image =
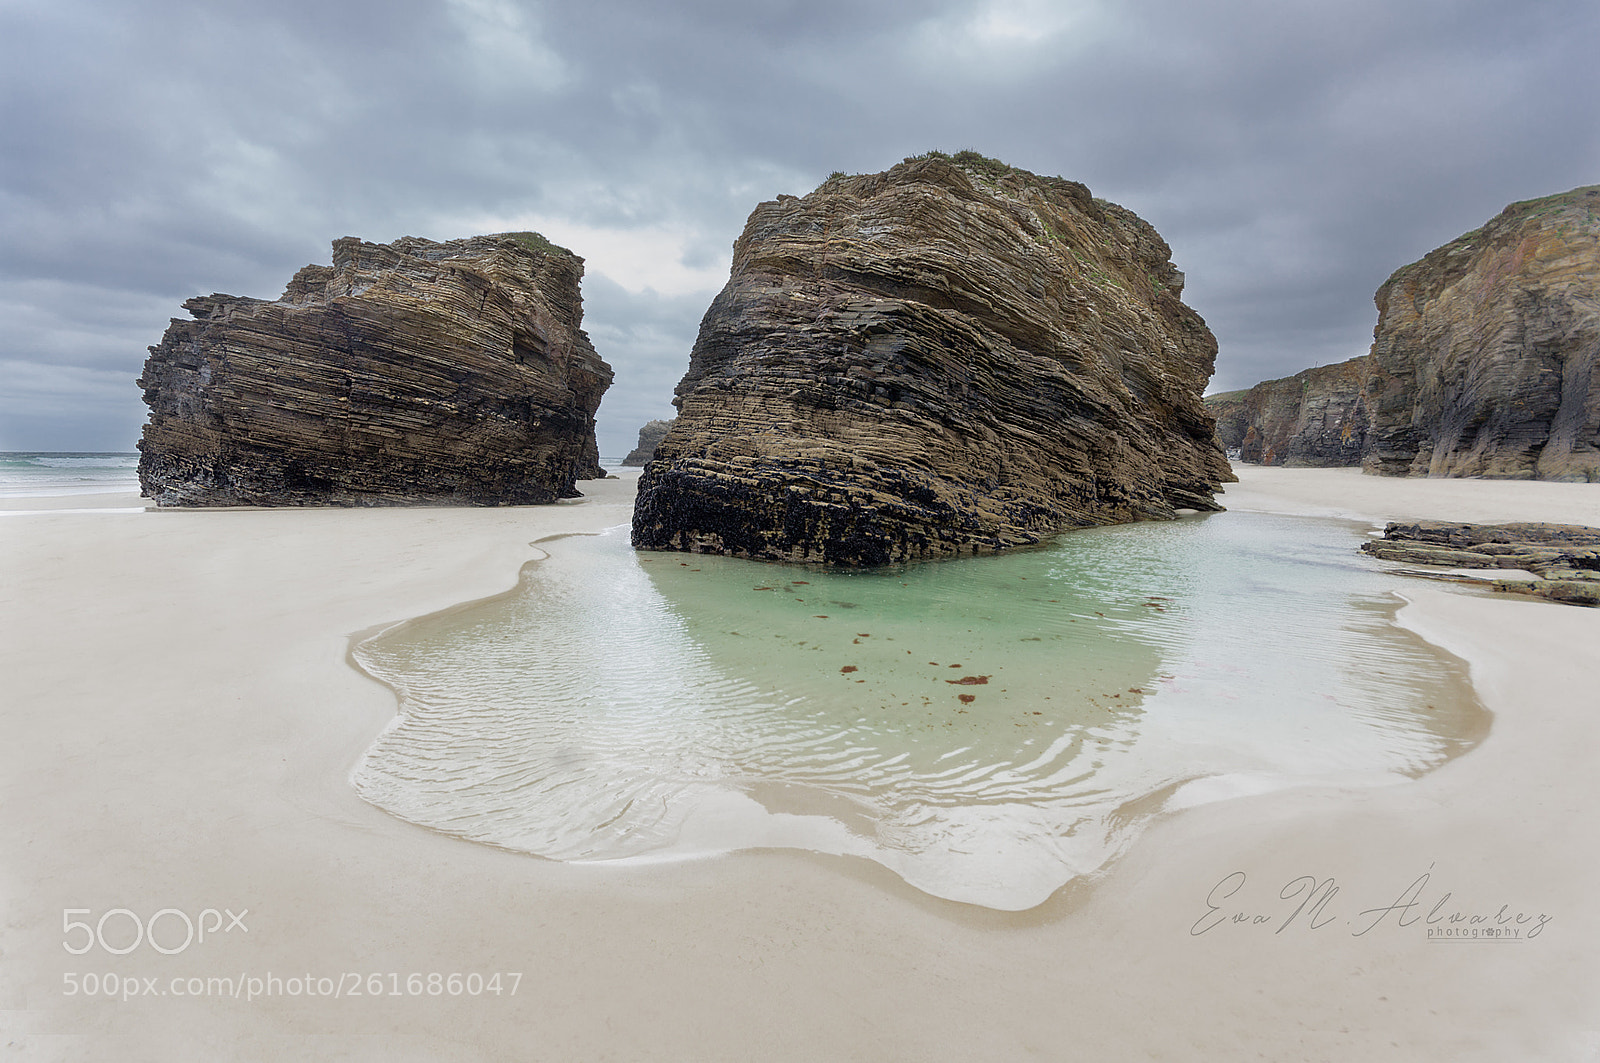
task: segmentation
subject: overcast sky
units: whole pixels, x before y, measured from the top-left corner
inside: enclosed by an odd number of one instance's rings
[[[1371,295],[1389,273],[1518,201],[1600,182],[1600,4],[1592,0],[888,0],[254,0],[0,0],[0,449],[131,450],[145,416],[135,378],[184,298],[213,291],[275,299],[300,265],[329,261],[331,240],[352,234],[374,242],[534,228],[587,258],[585,326],[617,378],[600,411],[601,453],[620,457],[644,420],[667,415],[703,310],[726,278],[730,246],[757,201],[811,191],[830,171],[874,172],[928,149],[973,149],[1039,173],[1076,179],[1155,224],[1189,278],[1185,299],[1205,317],[1221,344],[1213,390],[1227,390],[1366,352],[1376,318]]]

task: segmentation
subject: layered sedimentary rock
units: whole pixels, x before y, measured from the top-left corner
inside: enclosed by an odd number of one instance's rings
[[[970,153],[918,157],[880,174],[832,177],[804,199],[787,196],[757,206],[735,246],[731,277],[706,314],[675,401],[681,413],[641,478],[633,525],[635,546],[855,565],[991,551],[1036,542],[1070,527],[1172,517],[1181,508],[1216,509],[1212,493],[1231,475],[1199,398],[1214,366],[1215,341],[1201,318],[1179,300],[1183,279],[1153,227],[1073,181],[1040,177]]]
[[[1394,475],[1472,476],[1600,481],[1600,185],[1512,205],[1493,220],[1394,273],[1376,294],[1379,316],[1364,399],[1372,417],[1371,439],[1362,467],[1370,472]]]
[[[185,302],[194,320],[174,320],[139,378],[151,415],[139,444],[142,491],[162,505],[249,505],[446,503],[487,504],[543,503],[577,495],[575,480],[601,476],[592,417],[612,375],[581,329],[581,259],[529,232],[437,243],[409,237],[384,246],[346,237],[334,242],[332,266],[306,266],[276,302],[215,294]]]
[[[1497,590],[1538,596],[1569,604],[1600,605],[1600,529],[1585,526],[1536,523],[1481,525],[1434,521],[1387,524],[1383,539],[1366,542],[1360,549],[1382,560],[1449,568],[1520,570],[1534,574],[1534,579],[1508,578],[1493,581]]]
[[[622,460],[621,465],[629,467],[643,467],[653,456],[656,448],[674,423],[673,419],[648,421],[640,430],[636,447]]]
[[[1230,452],[1230,457],[1239,448],[1249,429],[1251,413],[1247,401],[1252,389],[1244,389],[1205,396],[1202,404],[1214,420],[1216,437],[1220,445]]]
[[[1258,464],[1303,467],[1353,466],[1361,463],[1370,424],[1362,393],[1369,360],[1364,356],[1341,363],[1307,369],[1291,377],[1262,382],[1247,390],[1206,397],[1206,406],[1216,419],[1218,439],[1241,460]]]

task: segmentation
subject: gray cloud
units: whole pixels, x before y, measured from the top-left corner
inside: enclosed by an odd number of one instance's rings
[[[921,3],[765,0],[543,4],[513,0],[108,2],[12,0],[0,19],[0,448],[129,449],[143,417],[133,378],[183,298],[212,291],[273,297],[301,264],[326,260],[334,237],[454,236],[532,225],[587,257],[586,325],[618,378],[601,411],[602,452],[625,452],[642,420],[664,415],[703,309],[725,274],[729,246],[756,201],[809,189],[831,170],[873,171],[930,148],[973,148],[1039,172],[1069,176],[1151,220],[1190,279],[1186,296],[1219,335],[1219,390],[1362,353],[1371,339],[1373,290],[1394,269],[1488,218],[1507,203],[1600,181],[1600,133],[1593,104],[1600,82],[1591,54],[1600,19],[1592,0],[1343,2],[1148,0],[949,0]]]

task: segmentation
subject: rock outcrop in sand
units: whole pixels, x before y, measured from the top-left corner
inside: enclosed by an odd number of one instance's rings
[[[1216,509],[1212,494],[1231,475],[1200,400],[1217,348],[1202,319],[1179,300],[1183,279],[1154,228],[1075,182],[1037,176],[967,152],[910,159],[882,174],[832,177],[804,199],[787,196],[757,206],[735,246],[730,280],[706,313],[675,401],[681,413],[641,478],[632,531],[636,547],[857,565],[985,552],[1032,543],[1071,527],[1173,517],[1179,508]]]
[[[1338,364],[1307,369],[1291,377],[1259,383],[1251,389],[1206,397],[1206,409],[1216,418],[1218,439],[1231,451],[1237,449],[1239,460],[1260,464],[1305,467],[1353,466],[1361,462],[1370,422],[1362,396],[1368,361],[1364,356]]]
[[[1495,590],[1533,595],[1569,604],[1600,605],[1600,529],[1578,525],[1527,523],[1481,525],[1433,521],[1388,524],[1383,538],[1362,544],[1361,550],[1383,560],[1448,568],[1520,570],[1534,574],[1535,579],[1511,578],[1494,580]]]
[[[656,448],[674,423],[674,419],[648,421],[640,430],[636,447],[622,460],[621,465],[627,467],[643,467],[653,456]]]
[[[142,492],[162,505],[441,504],[528,504],[578,496],[574,480],[601,476],[592,417],[613,376],[580,327],[582,259],[530,232],[439,242],[409,237],[384,246],[346,237],[333,243],[333,266],[305,266],[276,302],[215,294],[185,302],[194,320],[173,320],[160,345],[152,348],[139,382],[151,414],[139,445]]]

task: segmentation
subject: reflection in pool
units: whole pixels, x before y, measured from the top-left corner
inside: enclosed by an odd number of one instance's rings
[[[354,648],[359,665],[398,692],[402,710],[354,773],[361,795],[398,816],[443,832],[559,860],[666,859],[777,845],[870,858],[936,896],[1015,911],[1037,905],[1067,881],[1103,867],[1150,812],[1235,794],[1317,782],[1375,786],[1417,775],[1472,745],[1487,725],[1456,664],[1388,623],[1395,602],[1355,549],[1360,529],[1335,522],[1231,513],[1070,533],[1049,547],[997,556],[844,573],[707,556],[632,552],[625,529],[540,543],[551,557],[528,565],[515,592],[396,626]]]

